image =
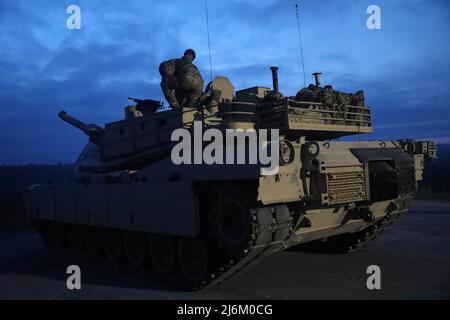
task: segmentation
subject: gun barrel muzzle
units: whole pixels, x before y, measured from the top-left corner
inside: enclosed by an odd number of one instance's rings
[[[64,121],[79,129],[85,133],[85,134],[89,135],[90,128],[89,125],[86,124],[74,118],[64,111],[60,111],[58,114],[58,117],[62,119]]]

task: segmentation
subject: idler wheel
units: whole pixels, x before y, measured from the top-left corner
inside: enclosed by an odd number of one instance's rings
[[[147,242],[144,234],[140,232],[135,232],[129,231],[124,234],[124,246],[125,252],[127,259],[132,266],[137,267],[142,266],[145,262],[147,254]]]
[[[251,216],[247,207],[241,204],[241,202],[231,199],[223,202],[219,205],[216,217],[216,227],[218,240],[222,247],[224,247],[226,251],[232,255],[238,254],[247,247],[250,240],[251,232]]]
[[[58,222],[54,221],[56,222],[52,222],[51,227],[51,242],[54,247],[59,248],[65,247],[66,243],[66,227],[64,223]]]
[[[198,281],[202,279],[206,276],[208,269],[208,255],[206,247],[201,239],[197,238],[182,238],[179,245],[178,256],[180,264],[181,269],[184,275],[188,278],[193,281]]]
[[[105,229],[103,235],[103,246],[106,256],[110,261],[114,261],[119,259],[121,255],[122,251],[122,234],[120,230],[114,229]]]
[[[149,241],[149,249],[150,257],[153,267],[158,271],[162,273],[168,273],[173,267],[175,263],[175,255],[174,240],[170,236],[162,235],[151,235]]]
[[[85,243],[87,250],[88,254],[95,256],[99,255],[101,253],[102,245],[101,229],[97,227],[90,226],[85,229],[84,235]]]
[[[68,240],[70,248],[77,251],[81,250],[82,246],[83,240],[82,226],[81,226],[77,224],[70,224],[68,227]]]

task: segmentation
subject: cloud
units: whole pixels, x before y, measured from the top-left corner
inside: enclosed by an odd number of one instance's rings
[[[82,12],[82,29],[69,31],[66,27],[66,7],[73,2],[43,0],[33,1],[0,1],[0,93],[0,163],[69,162],[74,160],[86,141],[85,136],[59,120],[56,115],[61,108],[87,122],[104,123],[121,119],[129,96],[163,99],[159,85],[158,65],[163,60],[181,55],[184,49],[191,47],[197,50],[197,64],[205,79],[209,81],[209,65],[204,2],[168,1],[110,1],[88,0],[76,1]],[[450,70],[448,59],[450,53],[449,38],[449,5],[447,1],[378,1],[382,11],[382,31],[369,31],[365,26],[367,1],[300,1],[300,18],[307,83],[312,81],[311,72],[321,71],[323,80],[342,92],[364,89],[368,103],[372,108],[375,131],[369,138],[380,139],[435,137],[440,141],[449,136],[450,115],[447,107]],[[286,95],[294,95],[303,85],[294,1],[228,1],[208,0],[213,74],[228,76],[237,89],[256,85],[271,86],[270,65],[279,65],[280,90]]]

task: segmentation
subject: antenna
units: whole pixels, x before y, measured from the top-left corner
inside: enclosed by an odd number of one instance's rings
[[[302,41],[300,27],[300,22],[298,10],[298,4],[295,4],[296,12],[297,24],[299,40],[300,48],[300,53],[302,65],[303,74],[304,86],[306,87],[305,67],[304,64],[303,56]]]
[[[207,4],[208,0],[205,0],[205,11],[206,19],[207,35],[208,43],[209,59],[210,77],[210,81],[212,81],[212,67],[211,50],[210,36],[209,27],[209,21],[208,12],[208,8]]]

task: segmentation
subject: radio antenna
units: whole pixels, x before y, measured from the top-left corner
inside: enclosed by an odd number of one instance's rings
[[[298,10],[298,4],[295,4],[296,11],[297,25],[299,41],[300,48],[300,52],[302,67],[303,75],[304,85],[306,88],[306,84],[305,69],[303,56],[302,41],[300,25],[300,22]]]
[[[209,60],[210,77],[210,81],[212,81],[212,67],[211,50],[210,33],[209,28],[209,24],[208,9],[207,0],[205,0],[205,12],[206,18],[207,36],[208,42]]]

